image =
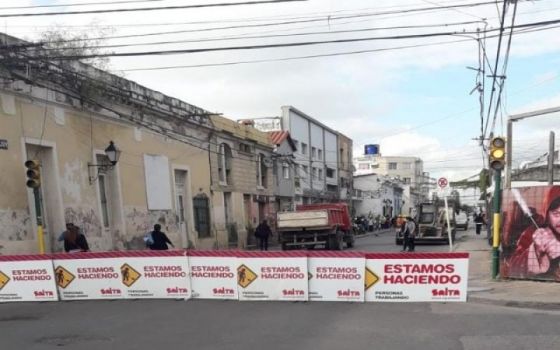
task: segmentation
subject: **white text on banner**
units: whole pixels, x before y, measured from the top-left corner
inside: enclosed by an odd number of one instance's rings
[[[233,256],[189,256],[189,263],[191,271],[191,277],[192,297],[202,299],[219,299],[238,300],[237,277],[237,258]]]
[[[308,259],[309,277],[309,293],[311,301],[343,301],[364,302],[364,281],[365,261],[364,257],[351,256],[343,254],[337,256],[336,255],[323,257],[310,255]]]
[[[67,259],[53,260],[56,283],[58,287],[61,300],[79,300],[102,299],[121,299],[125,297],[124,286],[121,282],[121,279],[119,267],[120,259],[106,258],[108,259]]]
[[[51,260],[36,260],[4,261],[0,261],[0,302],[33,301],[56,301],[58,300],[52,264]]]
[[[282,256],[283,253],[277,253],[271,252],[267,254],[258,254],[244,253],[238,257],[238,265],[237,272],[238,280],[239,300],[269,300],[308,301],[308,288],[307,259],[304,255],[298,256]]]
[[[420,253],[415,255],[409,254],[395,254],[390,258],[368,254],[366,262],[366,274],[370,274],[370,283],[366,285],[366,301],[387,302],[465,302],[467,297],[468,269],[468,254],[458,253],[449,253],[435,258]]]

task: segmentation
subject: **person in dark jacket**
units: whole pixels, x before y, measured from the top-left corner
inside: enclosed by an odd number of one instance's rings
[[[475,214],[474,220],[476,229],[476,234],[479,235],[480,235],[482,226],[484,221],[482,214],[483,213],[477,213],[479,214]]]
[[[71,253],[76,252],[85,252],[89,251],[89,247],[88,243],[84,234],[80,232],[79,228],[76,226],[67,226],[68,228],[63,234],[64,244],[64,248],[65,252]]]
[[[152,250],[168,250],[168,244],[174,247],[173,243],[171,242],[165,233],[161,231],[161,225],[157,224],[154,225],[154,229],[150,234],[152,239],[151,244],[148,244],[148,248]]]
[[[261,224],[258,225],[255,231],[255,235],[259,240],[259,248],[264,251],[268,250],[268,240],[269,238],[272,234],[270,227],[268,225],[266,220],[263,220]]]

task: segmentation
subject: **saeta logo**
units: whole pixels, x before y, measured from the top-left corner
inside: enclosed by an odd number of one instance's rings
[[[284,289],[282,292],[283,295],[286,296],[303,296],[305,295],[305,291],[303,290],[292,289],[288,290]]]
[[[220,288],[214,288],[213,290],[213,294],[218,295],[234,295],[235,293],[235,291],[234,290],[229,288],[222,287]]]
[[[47,298],[54,297],[54,292],[45,290],[41,290],[39,291],[34,291],[33,293],[35,297],[40,298]]]
[[[119,289],[111,288],[102,288],[100,291],[102,295],[121,295],[122,293],[123,292]]]
[[[460,296],[461,294],[460,290],[452,289],[444,288],[446,289],[433,289],[432,292],[432,296],[441,296],[445,297],[454,296]]]
[[[170,287],[166,289],[166,290],[168,294],[184,294],[188,293],[188,289],[179,287]]]
[[[359,291],[347,289],[348,290],[339,290],[337,291],[337,295],[340,297],[359,297],[361,296],[361,292]]]

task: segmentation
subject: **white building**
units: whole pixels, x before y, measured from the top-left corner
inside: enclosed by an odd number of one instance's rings
[[[300,180],[296,182],[295,197],[295,203],[313,203],[338,199],[340,195],[338,179],[338,147],[337,132],[333,130],[311,117],[291,106],[282,106],[282,128],[290,133],[297,150],[295,154],[295,172]]]
[[[403,206],[407,200],[403,198],[404,192],[404,185],[399,181],[386,176],[370,173],[371,174],[354,175],[354,194],[353,199],[354,215],[358,216],[362,215],[367,216],[371,214],[375,217],[378,215],[393,217],[400,214],[408,215],[408,211],[403,213]]]
[[[354,163],[356,170],[356,175],[374,173],[399,178],[406,184],[410,184],[414,187],[421,187],[423,180],[423,160],[417,157],[383,156],[379,154],[374,155],[366,155],[354,158]]]

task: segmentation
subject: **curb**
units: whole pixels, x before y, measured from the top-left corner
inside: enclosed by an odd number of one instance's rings
[[[500,300],[491,298],[476,296],[469,295],[466,302],[471,302],[475,303],[499,306],[518,308],[531,309],[551,311],[555,311],[560,310],[560,303],[548,302],[535,302],[527,301],[505,300]]]

